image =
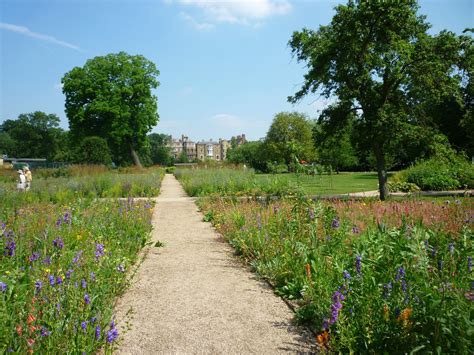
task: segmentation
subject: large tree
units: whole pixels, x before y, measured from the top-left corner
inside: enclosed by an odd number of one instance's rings
[[[353,128],[361,132],[360,137],[371,147],[376,159],[381,200],[387,198],[386,149],[390,142],[397,137],[397,132],[409,130],[413,126],[427,124],[421,103],[429,96],[432,101],[437,101],[449,95],[460,96],[459,60],[463,52],[460,38],[446,31],[434,36],[428,34],[429,25],[423,16],[417,15],[418,6],[416,0],[375,1],[351,0],[345,5],[339,5],[330,25],[322,26],[316,31],[305,29],[299,32],[294,32],[289,44],[298,60],[307,63],[308,68],[302,88],[288,100],[294,103],[309,93],[318,93],[329,98],[336,98],[336,102],[331,106],[346,114],[336,115],[339,124],[350,117],[352,111],[358,116]]]
[[[312,136],[312,123],[305,114],[294,112],[281,112],[276,115],[267,133],[265,140],[265,147],[270,160],[284,163],[290,166],[301,160],[310,161],[314,159],[315,154]]]
[[[112,152],[114,160],[124,163],[131,157],[136,166],[141,166],[140,160],[137,153],[147,145],[147,133],[158,123],[157,99],[151,92],[160,85],[157,79],[159,72],[156,68],[155,64],[140,55],[130,55],[123,52],[119,53],[96,57],[87,61],[84,67],[76,67],[62,77],[63,91],[66,97],[66,111],[72,136],[78,142],[88,136],[99,136],[107,140],[108,145]]]
[[[171,144],[172,136],[164,134],[153,133],[147,136],[150,144],[150,157],[153,164],[158,164],[167,166],[172,164],[173,158],[171,152]]]
[[[59,126],[60,120],[58,116],[54,114],[47,114],[41,111],[37,111],[32,113],[22,114],[15,120],[8,119],[0,125],[0,132],[8,134],[8,138],[5,134],[3,139],[10,147],[7,154],[22,158],[42,158],[53,159],[60,147],[61,136],[65,133]]]

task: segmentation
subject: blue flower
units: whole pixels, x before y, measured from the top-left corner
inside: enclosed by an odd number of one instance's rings
[[[83,321],[82,323],[81,321],[81,327],[85,332],[87,328],[87,321]]]
[[[396,277],[395,275],[395,280],[398,281],[401,279],[403,279],[405,276],[405,269],[402,267],[400,267],[397,272]]]
[[[39,252],[35,252],[29,257],[29,261],[32,262],[38,260],[40,258],[40,254]]]
[[[97,260],[105,254],[104,245],[99,243],[96,243],[96,250],[95,254],[96,260]]]
[[[51,286],[54,286],[55,284],[55,277],[53,275],[49,275],[49,282]]]
[[[338,219],[335,218],[335,220],[334,218],[331,224],[332,228],[336,228],[335,229],[339,228],[340,224]]]
[[[57,285],[61,285],[63,282],[62,278],[60,277],[62,276],[58,276],[56,280]]]
[[[41,335],[42,337],[46,337],[50,335],[51,332],[50,331],[49,332],[47,328],[43,327],[41,327]]]
[[[73,271],[73,269],[68,269],[70,270],[67,270],[66,274],[66,278],[69,279],[70,279],[71,275]]]
[[[91,301],[90,302],[90,298],[88,294],[85,294],[84,299],[85,304],[89,305]]]
[[[84,290],[87,286],[87,283],[85,279],[82,279],[81,281],[81,285]]]
[[[43,283],[41,282],[43,281],[37,280],[35,283],[35,293],[37,294],[41,291]]]
[[[59,237],[53,240],[53,246],[58,247],[56,248],[62,249],[64,247],[64,243],[62,239]]]
[[[5,291],[6,293],[7,288],[7,284],[3,282],[0,281],[0,292],[4,293]]]
[[[346,281],[347,280],[351,279],[351,276],[347,270],[344,270],[343,273],[343,277]]]
[[[359,275],[361,274],[361,257],[362,256],[358,255],[356,257],[355,267],[356,265],[356,270]]]
[[[99,340],[101,336],[101,329],[100,325],[97,325],[95,329],[95,334],[96,340]]]

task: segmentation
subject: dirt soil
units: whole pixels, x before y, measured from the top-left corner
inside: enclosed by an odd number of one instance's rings
[[[294,314],[282,300],[274,294],[271,288],[249,271],[233,253],[232,249],[210,225],[202,221],[202,217],[192,199],[188,197],[174,176],[166,174],[155,208],[153,218],[154,230],[151,240],[165,243],[163,248],[152,247],[138,271],[130,288],[118,302],[116,309],[116,319],[121,329],[118,353],[133,354],[183,353],[188,354],[226,354],[247,353],[270,354],[278,353],[313,352],[314,337],[306,328],[292,325]],[[122,329],[127,324],[130,329]]]

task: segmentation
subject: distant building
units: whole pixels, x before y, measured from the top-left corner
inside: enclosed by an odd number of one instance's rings
[[[170,144],[171,152],[174,158],[178,159],[184,151],[190,161],[196,160],[200,160],[202,161],[207,159],[219,161],[225,160],[227,156],[227,151],[231,146],[230,142],[224,139],[220,139],[214,142],[211,138],[209,141],[201,141],[196,143],[192,141],[191,142],[187,136],[182,135],[180,139],[172,139]],[[244,142],[245,140],[245,135],[238,136],[241,142],[243,137]]]

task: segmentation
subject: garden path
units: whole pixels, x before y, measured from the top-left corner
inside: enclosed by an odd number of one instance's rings
[[[160,195],[157,199],[153,217],[154,230],[152,237],[153,242],[159,241],[165,243],[163,248],[152,248],[135,275],[134,282],[118,303],[116,310],[116,321],[123,325],[128,321],[132,328],[122,333],[118,353],[130,354],[183,353],[259,353],[306,352],[312,351],[313,336],[304,328],[291,325],[293,314],[285,303],[275,295],[266,283],[258,280],[233,254],[233,250],[213,229],[209,223],[204,223],[192,199],[188,197],[174,176],[166,175],[163,181]]]

